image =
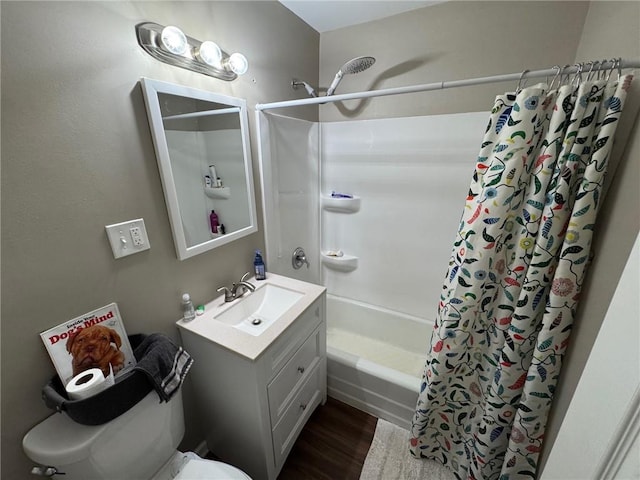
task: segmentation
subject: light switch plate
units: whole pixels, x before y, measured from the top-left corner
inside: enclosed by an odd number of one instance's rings
[[[143,219],[138,219],[111,225],[104,226],[115,258],[119,258],[146,250],[150,248],[149,242]]]

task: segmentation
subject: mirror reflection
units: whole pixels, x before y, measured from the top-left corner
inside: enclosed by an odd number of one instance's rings
[[[255,204],[248,137],[246,104],[244,100],[143,78],[142,83],[168,210],[178,257],[185,259],[256,231]]]

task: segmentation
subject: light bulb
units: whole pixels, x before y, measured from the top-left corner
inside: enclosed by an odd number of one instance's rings
[[[176,55],[184,55],[188,49],[188,43],[185,35],[178,27],[172,26],[167,26],[162,31],[160,36],[162,45],[167,51]]]
[[[238,75],[242,75],[247,72],[248,68],[248,62],[246,58],[242,54],[238,53],[234,53],[227,59],[226,65],[230,70]]]
[[[222,52],[219,46],[215,43],[211,41],[204,41],[197,50],[196,56],[199,60],[208,65],[216,67],[220,67],[222,58]]]

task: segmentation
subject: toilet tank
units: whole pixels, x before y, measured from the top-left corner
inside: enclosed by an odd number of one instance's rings
[[[106,424],[95,426],[82,425],[72,420],[64,413],[51,415],[28,432],[23,439],[23,449],[29,458],[40,465],[55,467],[59,473],[65,473],[64,480],[140,479],[149,480],[173,455],[184,434],[184,420],[181,390],[168,402],[160,403],[157,393],[153,391],[128,411]]]

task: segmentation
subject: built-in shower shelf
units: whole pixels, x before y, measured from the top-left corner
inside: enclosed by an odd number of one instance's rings
[[[344,255],[340,257],[327,255],[323,252],[321,255],[322,263],[326,266],[331,269],[343,271],[350,271],[355,270],[358,266],[358,257],[350,255]]]
[[[205,187],[205,193],[209,198],[216,199],[226,199],[230,198],[230,187]]]
[[[353,198],[331,197],[333,196],[322,195],[322,205],[325,210],[334,212],[345,213],[352,213],[357,212],[360,208],[361,202],[361,198],[358,196],[353,196]]]

